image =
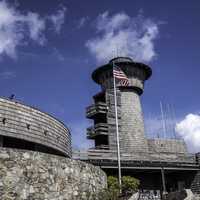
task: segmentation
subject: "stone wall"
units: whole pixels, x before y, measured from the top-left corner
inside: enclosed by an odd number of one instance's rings
[[[134,152],[148,152],[148,148],[147,141],[144,134],[144,127],[143,116],[140,101],[140,97],[134,89],[129,89],[121,88],[121,90],[117,89],[118,116],[119,130],[119,136],[121,152],[127,153]],[[116,150],[116,131],[115,114],[114,93],[113,89],[106,89],[106,102],[108,106],[107,121],[108,125],[109,147],[110,150]]]
[[[115,111],[114,93],[114,90],[112,89],[107,89],[106,92],[106,103],[108,107],[107,117],[108,131],[109,144],[109,148],[112,152],[112,150],[117,150],[117,145],[116,132],[116,128]],[[118,89],[117,94],[117,99],[118,113],[119,131],[121,130],[121,126],[120,121],[121,115],[120,108],[121,102],[120,93]],[[119,135],[119,139],[121,140],[122,139],[121,135]],[[121,146],[120,146],[121,148],[123,147]]]
[[[44,200],[77,200],[81,199],[83,200],[96,199],[92,196],[96,194],[103,188],[106,187],[106,175],[100,168],[80,161],[77,161],[62,157],[53,155],[29,151],[25,151],[5,148],[0,148],[0,200],[21,200],[25,199]]]
[[[124,151],[127,152],[134,152],[132,153],[139,152],[148,152],[148,148],[147,141],[144,134],[144,126],[142,110],[140,100],[140,96],[135,92],[131,89],[127,89],[123,88],[121,91],[121,130],[122,140],[120,141],[123,146]]]
[[[186,145],[184,141],[179,139],[160,139],[156,138],[158,139],[148,139],[148,141],[149,151],[153,153],[160,153],[158,152],[167,153],[182,153],[187,154],[187,149]]]
[[[25,141],[34,143],[51,149],[56,151],[65,156],[71,157],[71,137],[70,132],[66,126],[61,122],[48,114],[47,114],[29,106],[27,106],[18,102],[12,101],[6,99],[0,98],[0,136],[14,138]],[[0,137],[0,143],[6,142],[6,137],[4,141]],[[16,141],[16,145],[18,144]],[[19,147],[20,149],[20,144]]]

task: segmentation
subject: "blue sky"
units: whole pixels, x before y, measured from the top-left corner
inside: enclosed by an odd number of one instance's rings
[[[185,138],[189,134],[193,134],[190,127],[185,128],[189,122],[194,123],[193,130],[197,130],[188,144],[196,138],[200,141],[199,113],[200,109],[200,86],[199,81],[200,67],[200,36],[200,1],[196,0],[190,1],[185,0],[169,1],[153,0],[155,1],[133,0],[117,1],[111,0],[107,1],[87,0],[82,1],[74,0],[57,0],[53,1],[43,0],[39,2],[32,0],[4,1],[0,0],[0,96],[7,97],[11,94],[15,94],[17,100],[36,107],[51,114],[60,119],[72,130],[74,148],[82,148],[88,145],[85,128],[91,123],[85,117],[85,107],[92,103],[91,96],[99,91],[99,87],[90,78],[92,71],[102,63],[108,62],[110,56],[115,54],[111,51],[118,49],[118,55],[131,55],[133,60],[145,62],[151,66],[153,71],[153,77],[145,84],[145,91],[142,97],[142,103],[147,126],[151,126],[151,130],[156,131],[160,125],[160,115],[159,102],[162,101],[164,105],[171,104],[175,109],[177,122],[183,120],[184,125],[179,131]],[[186,118],[190,113],[196,120]],[[126,39],[130,45],[124,42]],[[198,144],[196,150],[200,149]]]

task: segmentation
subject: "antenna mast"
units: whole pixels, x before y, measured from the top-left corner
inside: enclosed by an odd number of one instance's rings
[[[163,132],[164,135],[163,135],[165,139],[166,135],[166,125],[163,111],[163,106],[161,100],[160,103],[160,107],[162,120]]]
[[[173,126],[175,137],[176,139],[180,139],[181,138],[177,136],[175,129],[176,123],[177,123],[176,118],[175,109],[173,104],[171,105],[173,120]]]

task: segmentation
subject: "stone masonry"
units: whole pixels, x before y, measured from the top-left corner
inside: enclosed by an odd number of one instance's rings
[[[68,158],[36,152],[12,149],[4,148],[0,148],[0,199],[3,200],[64,200],[94,200],[96,199],[95,195],[99,193],[102,189],[106,187],[106,174],[98,167],[79,161],[72,160]]]
[[[127,89],[122,89],[121,92],[121,127],[122,125],[121,134],[124,136],[122,145],[124,145],[123,148],[125,152],[135,153],[136,152],[147,152],[148,150],[147,140],[145,139],[144,132],[144,125],[142,111],[140,103],[140,99],[139,95],[135,92],[131,90]]]

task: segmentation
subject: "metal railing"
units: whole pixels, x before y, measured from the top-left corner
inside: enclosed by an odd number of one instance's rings
[[[87,128],[87,138],[90,139],[91,139],[97,136],[98,135],[108,135],[108,124],[104,123],[99,123],[94,126],[90,126],[92,127]]]
[[[100,102],[97,103],[87,107],[86,110],[86,114],[87,118],[92,118],[94,115],[99,114],[106,114],[108,109],[107,110],[107,106],[106,103]]]
[[[197,166],[198,168],[198,164],[195,159],[195,155],[193,154],[189,154],[183,155],[179,157],[171,159],[160,159],[162,158],[153,159],[148,153],[145,155],[141,155],[141,154],[137,156],[132,155],[126,156],[124,157],[122,154],[121,161],[123,166],[149,166],[153,167],[160,166],[171,167],[169,166],[183,167],[181,166],[193,167]],[[101,151],[95,148],[85,152],[80,152],[76,153],[76,158],[82,159],[91,160],[95,159],[94,162],[98,160],[103,163],[107,166],[108,165],[113,166],[111,165],[116,165],[117,156],[116,152],[108,150],[103,151],[101,148]]]

